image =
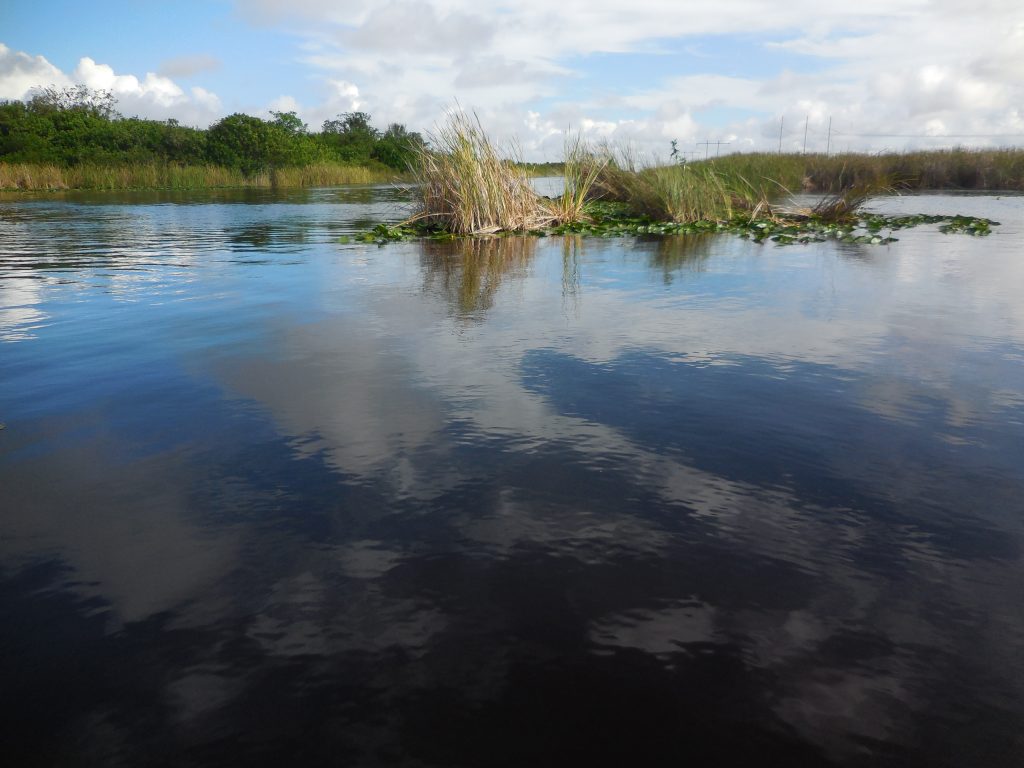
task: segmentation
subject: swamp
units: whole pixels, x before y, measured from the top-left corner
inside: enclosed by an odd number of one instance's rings
[[[1024,199],[1016,192],[883,194],[864,201],[853,219],[809,227],[748,215],[746,229],[581,205],[578,220],[520,236],[456,237],[409,229],[419,206],[409,189],[375,184],[324,188],[0,193],[0,609],[4,750],[11,765],[600,765],[1011,766],[1024,762],[1024,615],[1020,603],[1024,506]],[[558,180],[536,179],[531,186],[569,209]],[[790,210],[812,209],[817,198],[796,196]]]

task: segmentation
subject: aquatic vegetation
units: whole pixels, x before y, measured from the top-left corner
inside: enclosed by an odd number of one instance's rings
[[[566,140],[563,169],[565,187],[563,195],[548,201],[546,205],[554,220],[563,224],[585,221],[589,218],[588,203],[592,198],[594,186],[611,159],[606,154],[597,151],[584,141],[580,135],[576,134]]]
[[[940,231],[947,233],[962,233],[980,236],[989,235],[998,222],[983,218],[957,215],[950,216],[930,215],[889,216],[878,214],[858,214],[839,221],[816,216],[772,214],[766,217],[751,217],[741,213],[728,220],[703,220],[688,222],[666,222],[631,215],[624,206],[605,203],[589,223],[556,226],[544,233],[558,235],[571,233],[602,237],[616,237],[636,235],[652,235],[701,234],[716,232],[728,232],[759,243],[768,241],[783,245],[834,240],[847,243],[870,244],[886,244],[897,240],[891,234],[898,230],[929,224],[939,224]]]
[[[432,148],[423,150],[415,172],[420,198],[420,210],[404,224],[459,235],[476,235],[527,231],[586,224],[593,216],[595,201],[621,202],[633,216],[676,223],[729,220],[743,211],[752,217],[770,212],[768,188],[778,195],[785,191],[779,184],[751,183],[736,173],[722,174],[712,167],[660,166],[640,167],[628,151],[606,146],[592,147],[577,136],[567,142],[564,164],[565,192],[556,199],[542,198],[534,192],[525,173],[507,159],[489,139],[476,118],[456,111],[432,138]]]
[[[300,167],[277,168],[247,175],[238,169],[214,165],[187,165],[152,163],[141,163],[125,165],[108,165],[88,164],[66,167],[49,164],[17,163],[0,163],[0,189],[15,190],[47,190],[80,189],[114,190],[125,189],[175,189],[304,187],[383,182],[391,179],[395,174],[386,169],[347,165],[338,163],[318,163]]]
[[[421,226],[415,226],[407,224],[399,224],[391,226],[385,223],[380,223],[368,231],[356,235],[354,239],[359,242],[383,244],[408,240],[424,237],[454,239],[454,235],[447,233],[429,232]],[[346,236],[340,239],[344,243],[351,242],[352,238]]]
[[[714,169],[709,167],[695,168],[674,165],[649,168],[635,174],[628,203],[632,212],[658,220],[682,223],[710,220],[730,219],[733,215],[732,195]]]
[[[873,182],[863,182],[824,197],[809,210],[809,217],[821,221],[833,223],[856,222],[859,212],[870,199],[882,194],[890,194],[895,191],[888,179],[880,179]]]
[[[940,231],[947,233],[962,233],[975,236],[985,236],[991,234],[991,226],[998,225],[998,223],[987,219],[958,215],[949,217],[939,227]]]
[[[747,178],[770,178],[795,191],[822,192],[835,192],[858,186],[891,184],[907,190],[1024,190],[1024,148],[987,149],[954,149],[872,154],[846,153],[833,155],[813,154],[809,155],[765,153],[733,154],[707,161],[720,173],[738,172]],[[690,165],[704,165],[704,161]]]
[[[441,229],[458,235],[477,234],[490,234],[502,231],[524,231],[546,226],[554,217],[541,202],[523,171],[507,160],[486,135],[477,119],[462,112],[452,112],[447,123],[430,136],[433,147],[421,149],[413,174],[421,196],[421,209],[412,219],[430,229]]]
[[[476,119],[457,111],[432,138],[433,148],[423,149],[417,172],[422,209],[409,219],[396,226],[380,225],[358,237],[361,241],[383,243],[415,237],[449,238],[470,235],[509,234],[619,236],[630,235],[729,232],[761,242],[784,244],[837,240],[849,243],[882,244],[893,242],[893,230],[925,223],[939,223],[943,232],[986,235],[996,222],[968,217],[888,217],[864,214],[861,208],[874,196],[893,191],[893,176],[878,176],[842,186],[809,208],[783,210],[774,202],[790,191],[786,184],[802,174],[801,164],[791,156],[750,155],[699,163],[643,166],[627,148],[588,145],[578,136],[566,143],[564,195],[553,200],[536,195],[521,167],[501,156]],[[773,169],[782,171],[780,180],[769,175]]]
[[[392,170],[371,167],[324,162],[304,166],[275,168],[268,174],[271,187],[319,187],[386,182],[394,179],[395,175]]]
[[[938,224],[941,232],[986,236],[998,222],[983,218],[958,215],[921,215],[891,216],[869,213],[858,213],[838,220],[809,214],[773,212],[764,216],[752,216],[747,212],[738,213],[727,219],[703,219],[692,221],[666,221],[633,214],[628,203],[588,202],[586,218],[531,230],[527,234],[540,237],[574,235],[607,238],[652,235],[690,235],[714,233],[730,233],[758,243],[770,242],[783,245],[830,241],[876,245],[895,242],[894,231],[922,225]],[[427,226],[420,219],[392,226],[381,224],[355,238],[360,241],[380,244],[411,239],[452,240],[460,237],[452,233]]]
[[[62,170],[59,166],[51,164],[16,163],[0,163],[0,189],[19,190],[39,190],[64,189],[68,187]]]
[[[685,165],[644,165],[629,148],[604,146],[603,151],[608,159],[592,186],[591,199],[625,204],[633,215],[647,217],[654,220],[681,223],[711,220],[725,220],[744,212],[754,216],[769,213],[773,200],[788,192],[785,186],[773,180],[759,176],[747,177],[734,168],[722,168],[710,163],[693,163]]]

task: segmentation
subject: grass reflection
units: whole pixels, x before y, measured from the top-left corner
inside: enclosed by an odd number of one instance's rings
[[[468,317],[490,310],[501,285],[509,279],[522,280],[527,276],[529,266],[536,253],[537,239],[533,237],[497,237],[493,238],[470,238],[444,242],[424,241],[421,259],[423,268],[425,289],[441,294],[456,314]]]
[[[715,235],[686,234],[660,237],[654,243],[655,247],[650,256],[650,268],[661,270],[665,284],[671,284],[676,273],[681,271],[696,272],[703,272],[711,252],[711,245]]]

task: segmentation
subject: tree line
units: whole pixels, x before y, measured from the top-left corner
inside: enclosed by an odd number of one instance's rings
[[[339,163],[353,165],[382,165],[404,172],[425,143],[420,133],[408,131],[404,125],[392,122],[384,131],[374,128],[370,114],[357,111],[344,113],[323,122],[320,132],[312,132],[295,112],[272,112],[269,120],[241,113],[231,114],[205,129],[183,126],[173,119],[163,121],[121,116],[113,93],[80,85],[63,88],[37,89],[29,100],[0,100],[0,162],[50,164],[69,167],[85,164],[120,165],[158,162],[185,165],[212,164],[241,170],[244,174],[256,174],[275,168],[305,166],[320,163]]]

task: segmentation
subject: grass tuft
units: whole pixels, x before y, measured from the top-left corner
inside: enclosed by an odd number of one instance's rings
[[[515,163],[505,159],[483,131],[478,119],[459,111],[451,113],[447,122],[429,137],[434,148],[421,150],[413,172],[422,194],[422,208],[414,219],[459,235],[491,234],[502,231],[526,231],[539,228],[551,223],[553,216],[541,203],[527,176]]]
[[[721,168],[711,163],[641,166],[632,152],[606,148],[608,160],[594,184],[595,197],[610,202],[624,203],[632,214],[654,220],[681,223],[728,220],[738,215],[756,216],[770,214],[770,201],[789,191],[783,185],[759,176],[753,183],[737,168]]]
[[[565,184],[564,192],[561,196],[545,203],[553,219],[557,224],[574,224],[590,220],[588,205],[594,193],[596,183],[610,160],[607,153],[598,151],[588,144],[578,133],[567,138],[564,151],[563,175]]]

